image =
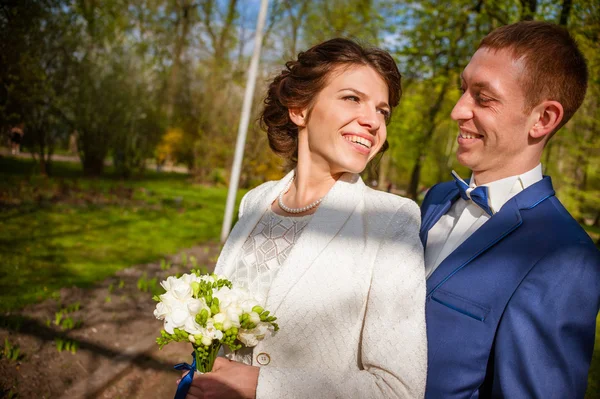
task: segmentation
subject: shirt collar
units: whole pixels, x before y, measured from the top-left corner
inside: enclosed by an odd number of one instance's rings
[[[491,207],[494,213],[499,211],[506,202],[521,191],[543,179],[542,170],[542,166],[541,163],[532,169],[522,174],[508,177],[482,185],[488,187],[488,196]],[[470,187],[476,187],[474,176],[472,174],[470,182]]]

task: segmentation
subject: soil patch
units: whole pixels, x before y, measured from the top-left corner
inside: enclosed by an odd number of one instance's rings
[[[166,276],[188,272],[195,265],[213,270],[220,247],[216,242],[188,249],[166,259],[173,264],[169,269],[165,262],[137,265],[121,271],[93,287],[85,289],[75,287],[62,289],[59,297],[29,306],[19,312],[0,314],[0,344],[4,348],[0,361],[0,398],[173,398],[176,388],[175,382],[180,373],[172,368],[175,363],[191,361],[191,346],[184,343],[172,343],[159,351],[154,339],[159,335],[163,324],[152,316],[155,304],[151,297]]]

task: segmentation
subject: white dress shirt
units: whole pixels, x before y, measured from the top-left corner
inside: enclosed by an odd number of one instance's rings
[[[460,197],[429,231],[425,252],[426,279],[430,276],[441,263],[446,258],[491,217],[471,200],[466,201]],[[539,163],[535,168],[523,174],[509,177],[483,185],[488,187],[488,196],[490,205],[494,213],[498,212],[505,203],[521,191],[542,179],[542,167]],[[470,182],[470,187],[476,187],[475,180],[472,175]]]

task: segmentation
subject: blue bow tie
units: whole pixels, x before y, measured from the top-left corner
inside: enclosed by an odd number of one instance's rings
[[[485,186],[479,186],[472,188],[453,171],[452,170],[452,175],[459,190],[460,196],[466,201],[470,200],[477,205],[488,214],[492,217],[493,213],[494,213],[489,204],[488,195],[488,188]]]

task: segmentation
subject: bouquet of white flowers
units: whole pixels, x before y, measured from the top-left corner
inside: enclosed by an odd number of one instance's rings
[[[193,269],[191,274],[185,274],[178,278],[171,276],[160,283],[166,292],[153,298],[158,301],[154,314],[157,319],[164,320],[164,329],[156,340],[161,348],[170,342],[190,341],[194,349],[192,365],[182,363],[174,367],[180,370],[191,370],[180,383],[176,397],[185,397],[195,371],[204,373],[212,370],[213,365],[221,346],[225,345],[232,351],[245,347],[254,347],[268,334],[274,333],[279,327],[275,322],[276,318],[263,309],[247,290],[241,287],[234,287],[232,282],[221,276],[203,274]]]

